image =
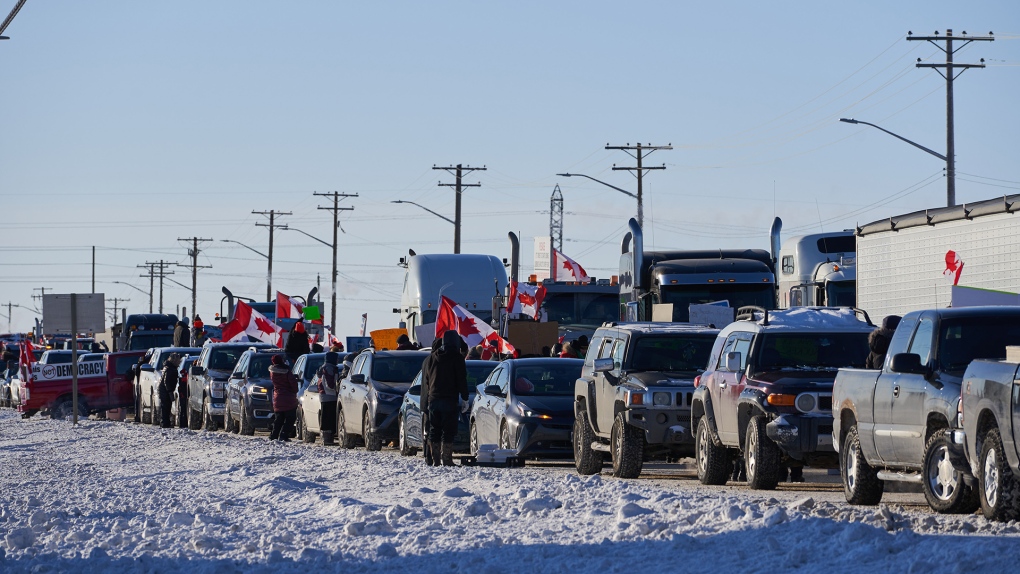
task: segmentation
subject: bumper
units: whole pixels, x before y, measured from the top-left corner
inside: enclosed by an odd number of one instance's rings
[[[246,408],[251,415],[251,419],[256,429],[260,429],[267,430],[271,428],[272,424],[272,419],[274,412],[272,408],[272,404],[270,400],[251,400]]]
[[[225,402],[210,402],[208,410],[211,415],[215,417],[223,417],[225,412]]]
[[[519,418],[510,429],[516,438],[518,456],[524,457],[561,458],[573,458],[573,445],[571,439],[574,421],[565,419],[536,419],[538,418]]]
[[[960,429],[950,431],[950,436],[949,457],[954,469],[968,475],[973,472],[968,461],[966,445],[966,432]]]
[[[389,403],[381,403],[377,404],[374,418],[376,425],[375,431],[377,436],[384,440],[397,440],[399,437],[399,428],[397,424],[400,410],[400,402],[391,404]]]
[[[624,412],[625,422],[644,431],[646,444],[651,445],[661,445],[671,447],[688,447],[693,448],[695,441],[690,424],[691,420],[691,409],[631,409]]]
[[[833,417],[811,417],[788,414],[784,414],[777,417],[766,425],[767,436],[772,440],[788,455],[794,458],[802,458],[802,455],[810,453],[834,453],[832,434]]]

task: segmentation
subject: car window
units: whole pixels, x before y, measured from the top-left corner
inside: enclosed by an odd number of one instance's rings
[[[596,353],[589,353],[589,357],[595,355],[599,358],[607,358],[611,356],[614,342],[616,340],[610,337],[606,337],[602,342],[601,346]]]
[[[752,340],[749,336],[738,336],[733,346],[733,351],[740,353],[740,371],[744,370],[747,364],[750,349]]]
[[[701,371],[707,363],[715,337],[705,334],[672,335],[655,335],[639,337],[632,348],[631,369],[642,371]]]
[[[305,359],[303,372],[305,378],[310,379],[325,362],[325,355],[313,357],[306,355],[301,358]],[[296,371],[295,374],[300,375],[300,371]]]
[[[419,371],[413,380],[411,385],[411,389],[414,389],[416,387],[420,387],[422,383],[423,371]],[[469,382],[469,390],[473,390],[471,388]]]
[[[269,376],[269,368],[272,363],[272,358],[278,353],[253,353],[249,358],[246,373],[249,378],[265,378]]]
[[[737,339],[737,335],[732,333],[726,340],[721,351],[719,356],[714,358],[717,362],[713,367],[718,370],[721,370],[725,368],[725,358],[728,353],[732,351]]]
[[[594,335],[589,346],[589,351],[585,358],[585,365],[590,368],[593,367],[594,360],[598,357],[604,338],[602,335]]]
[[[1020,345],[1020,323],[1015,316],[1003,315],[992,317],[965,317],[944,319],[940,322],[938,356],[940,370],[956,375],[961,376],[972,360],[979,359],[1005,359],[1007,346]]]
[[[474,392],[475,387],[487,378],[494,369],[497,364],[491,361],[484,363],[475,363],[467,365],[467,383],[469,392]],[[421,381],[417,377],[416,381]]]
[[[500,388],[502,393],[505,395],[508,393],[509,385],[509,368],[503,368],[500,372],[496,383]]]
[[[538,365],[518,365],[515,371],[513,385],[514,394],[518,396],[569,396],[573,394],[575,382],[580,374],[580,365],[563,362]]]
[[[366,364],[369,360],[369,353],[364,353],[359,356],[357,360],[353,366],[352,372],[355,374],[364,374],[366,371]]]
[[[299,378],[303,378],[303,368],[305,364],[306,358],[305,354],[296,360],[291,370],[292,374]]]
[[[241,373],[245,372],[247,366],[248,360],[248,356],[244,354],[237,363],[236,367],[234,369],[234,373]]]
[[[625,357],[626,347],[626,341],[621,339],[620,340],[616,340],[612,350],[612,356],[614,364],[614,371],[619,370],[622,366]]]
[[[485,380],[485,386],[489,386],[496,385],[498,386],[499,378],[502,372],[503,368],[497,365],[497,366],[492,372]]]
[[[131,356],[121,356],[116,358],[114,368],[116,375],[124,375],[128,374],[131,367],[137,363],[137,357]]]
[[[410,356],[373,356],[370,378],[374,381],[386,383],[410,383],[417,372],[421,370],[423,358],[417,355]]]
[[[244,350],[239,348],[218,348],[210,351],[211,355],[209,361],[209,369],[226,371],[232,369],[236,365]]]
[[[920,320],[907,352],[919,355],[920,359],[922,365],[928,365],[931,356],[932,338],[934,331],[934,325],[932,319],[925,317]]]

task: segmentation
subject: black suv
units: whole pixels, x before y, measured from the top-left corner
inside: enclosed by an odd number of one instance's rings
[[[368,450],[380,450],[384,442],[397,441],[399,428],[396,423],[404,396],[428,355],[428,351],[377,351],[367,348],[355,358],[349,373],[341,382],[338,394],[338,437],[342,448],[353,448],[360,436]]]
[[[208,431],[214,431],[224,424],[224,413],[227,382],[242,354],[249,349],[262,349],[275,348],[271,345],[264,343],[209,343],[204,345],[198,358],[190,367],[188,381],[189,428],[196,430],[203,428]]]
[[[269,370],[273,356],[282,355],[283,351],[275,347],[260,349],[250,349],[242,354],[227,383],[227,393],[224,424],[226,432],[238,432],[243,435],[253,435],[256,430],[269,430],[273,414],[272,401],[273,386],[269,376]]]
[[[573,447],[576,468],[580,474],[593,474],[599,472],[607,455],[612,460],[614,477],[633,478],[639,475],[645,460],[692,456],[694,452],[694,436],[689,424],[695,377],[703,371],[719,330],[706,326],[665,323],[614,323],[606,323],[594,333],[579,379],[575,382]]]

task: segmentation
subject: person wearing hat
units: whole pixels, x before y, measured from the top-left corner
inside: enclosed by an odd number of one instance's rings
[[[415,350],[415,346],[413,344],[410,340],[407,334],[400,334],[397,340],[397,345],[395,350]]]
[[[173,343],[174,347],[186,347],[189,345],[190,337],[190,330],[188,324],[188,319],[185,317],[177,322],[174,330]]]
[[[317,388],[320,400],[320,427],[324,446],[334,446],[334,438],[337,431],[337,402],[338,398],[337,391],[341,377],[340,367],[338,366],[339,356],[338,352],[331,351],[326,354],[324,363],[318,370],[316,374],[317,380]]]
[[[296,418],[296,411],[298,404],[297,394],[299,386],[297,379],[288,366],[283,355],[274,354],[271,360],[272,364],[269,369],[270,378],[273,384],[273,397],[272,401],[274,413],[273,424],[269,440],[278,440],[289,443],[289,437],[295,433],[294,426]]]
[[[179,372],[181,357],[180,353],[172,353],[165,361],[158,387],[159,401],[160,428],[172,428],[171,411],[171,405],[173,401],[173,392],[180,383]]]
[[[310,345],[309,338],[304,325],[302,321],[297,321],[290,332],[284,350],[288,360],[292,365],[301,356],[310,353]]]
[[[204,324],[199,315],[196,315],[192,324],[191,343],[191,347],[202,347],[207,339],[207,334],[204,328]]]
[[[459,419],[458,411],[465,412],[468,405],[467,373],[464,355],[461,352],[462,339],[456,331],[449,330],[444,333],[440,345],[434,344],[432,352],[423,363],[423,381],[421,394],[423,406],[427,397],[428,437],[429,443],[426,449],[426,463],[432,466],[453,466],[453,442],[457,431]]]

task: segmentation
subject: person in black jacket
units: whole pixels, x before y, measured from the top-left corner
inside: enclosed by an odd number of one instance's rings
[[[290,364],[294,364],[299,357],[310,352],[310,345],[308,336],[302,321],[298,321],[291,330],[284,351]]]
[[[423,363],[423,383],[422,396],[428,398],[429,440],[429,455],[426,462],[431,465],[453,466],[453,443],[458,425],[458,413],[466,410],[468,396],[466,366],[464,356],[461,352],[461,338],[456,331],[447,331],[443,336],[441,345],[433,346],[433,350]]]
[[[865,368],[872,369],[883,369],[886,354],[894,332],[900,321],[901,317],[895,315],[891,315],[884,318],[880,327],[869,334],[868,341],[870,352],[866,360]]]
[[[173,341],[173,345],[176,347],[188,347],[190,343],[191,334],[187,318],[182,318],[175,326]]]
[[[158,387],[159,398],[160,424],[161,428],[172,428],[171,411],[171,405],[173,401],[173,393],[180,381],[178,368],[179,369],[181,357],[178,353],[172,353],[165,361],[164,366]]]

